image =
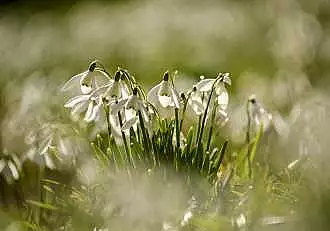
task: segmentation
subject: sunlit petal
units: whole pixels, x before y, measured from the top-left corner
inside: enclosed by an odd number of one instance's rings
[[[166,107],[170,106],[171,102],[171,97],[167,96],[158,96],[159,102],[160,103],[162,107],[166,108]]]
[[[14,179],[17,180],[19,179],[19,173],[17,168],[14,163],[10,160],[9,160],[7,164],[11,172]]]
[[[180,108],[180,98],[178,92],[173,88],[171,88],[171,92],[173,103],[174,101],[174,105],[176,108]]]
[[[62,86],[61,91],[65,91],[69,90],[75,86],[78,86],[82,77],[88,73],[88,71],[84,71],[86,72],[80,73],[72,77]]]
[[[76,96],[68,100],[64,105],[64,107],[69,108],[71,108],[80,103],[84,101],[85,101],[89,100],[90,96],[91,95],[79,95],[77,96]]]
[[[115,115],[122,109],[123,109],[128,100],[128,98],[124,98],[122,99],[117,102],[114,101],[110,103],[110,113],[115,114]]]
[[[129,129],[134,126],[137,122],[138,121],[138,117],[136,116],[134,116],[132,117],[123,124],[122,130],[124,130],[124,131]]]
[[[204,111],[205,110],[203,105],[200,101],[189,99],[189,101],[188,102],[191,107],[196,114],[197,115],[201,115]]]
[[[211,91],[213,84],[215,80],[216,79],[204,79],[202,80],[196,84],[196,87],[198,91],[202,92],[206,92]]]
[[[151,102],[154,102],[158,100],[158,94],[161,84],[159,84],[155,86],[151,89],[150,90],[147,95],[147,100]]]
[[[218,104],[222,110],[228,109],[227,108],[229,101],[229,96],[227,91],[225,90],[226,91],[222,91],[217,97]]]
[[[84,120],[88,122],[92,121],[93,113],[94,103],[95,102],[91,101],[88,106],[88,108],[84,118]]]

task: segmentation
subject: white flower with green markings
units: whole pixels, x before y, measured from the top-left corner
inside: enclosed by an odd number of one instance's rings
[[[202,93],[207,94],[211,92],[212,88],[214,88],[217,97],[217,101],[219,106],[221,110],[226,110],[228,106],[229,100],[229,95],[227,90],[226,85],[231,85],[231,79],[229,73],[221,73],[219,78],[211,79],[203,79],[195,85],[197,90],[198,91]]]
[[[147,95],[147,99],[148,101],[164,108],[174,107],[179,109],[180,107],[180,99],[179,95],[174,87],[173,83],[169,81],[169,73],[165,72],[163,79],[159,84],[155,86],[149,91]]]
[[[97,65],[98,61],[93,61],[95,62],[92,62],[87,70],[72,77],[64,84],[61,90],[66,91],[71,89],[76,86],[79,86],[82,94],[89,94],[89,93],[105,84],[109,81],[109,78],[103,68],[98,68]]]

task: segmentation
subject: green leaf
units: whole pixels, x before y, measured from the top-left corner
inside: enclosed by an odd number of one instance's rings
[[[34,206],[36,206],[40,208],[51,210],[58,210],[58,208],[52,205],[41,202],[30,200],[26,200],[26,202]]]

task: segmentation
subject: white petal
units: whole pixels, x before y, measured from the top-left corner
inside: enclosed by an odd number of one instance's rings
[[[84,118],[85,121],[88,122],[92,121],[94,107],[94,103],[95,102],[91,101],[88,106],[88,108]]]
[[[179,109],[180,107],[180,99],[179,95],[175,89],[173,88],[171,88],[172,97],[173,103],[174,101],[174,106]]]
[[[141,105],[140,108],[141,113],[145,122],[148,123],[149,121],[149,117],[148,112],[144,106],[145,105]]]
[[[68,100],[64,105],[64,107],[68,108],[72,108],[73,107],[79,103],[81,103],[81,102],[89,100],[90,96],[91,95],[80,95],[76,96]]]
[[[222,92],[217,96],[218,104],[222,110],[225,110],[227,108],[229,101],[229,96],[227,91],[226,90]]]
[[[193,110],[197,115],[201,115],[204,111],[205,110],[203,104],[200,102],[196,100],[189,99],[188,104],[189,102],[189,104]]]
[[[19,173],[17,168],[11,160],[9,161],[8,162],[8,166],[11,172],[14,179],[17,180],[19,179]]]
[[[131,118],[124,123],[122,129],[124,131],[129,129],[134,125],[137,123],[138,119],[138,118],[139,117],[135,116]]]
[[[115,115],[117,115],[117,114],[120,110],[124,108],[125,105],[128,100],[128,98],[124,98],[120,100],[116,103],[117,102],[112,102],[110,105],[110,110],[111,108],[110,113],[111,113]]]
[[[225,73],[223,77],[223,82],[229,85],[231,85],[232,81],[231,83],[231,78],[229,73]]]
[[[108,84],[101,86],[97,88],[92,92],[91,93],[90,95],[94,96],[98,97],[96,96],[104,95],[109,87],[111,87],[111,85],[112,85],[114,81],[112,80],[110,80],[110,82]]]
[[[97,69],[92,72],[93,73],[93,77],[95,82],[94,85],[95,83],[95,88],[98,88],[107,84],[109,84],[109,81],[115,81],[111,79],[107,76],[109,75],[103,71],[99,69]]]
[[[121,94],[120,90],[120,86],[119,82],[114,81],[108,88],[104,94],[104,95],[107,99],[116,98],[120,98]]]
[[[59,140],[58,145],[58,149],[60,152],[62,154],[66,156],[68,156],[70,153],[68,147],[69,143],[68,145],[69,142],[67,142],[62,138],[57,139]]]
[[[131,109],[131,108],[135,110],[137,110],[139,100],[136,95],[131,95],[128,99],[126,104],[125,107],[127,109]]]
[[[87,110],[88,105],[88,101],[83,101],[85,102],[81,102],[73,107],[71,113],[73,115],[79,114],[82,113],[82,112]]]
[[[125,112],[125,119],[126,121],[132,119],[132,118],[137,116],[137,114],[135,110],[133,109],[126,109]]]
[[[98,121],[100,117],[100,106],[98,105],[96,105],[93,109],[92,117],[90,121],[88,122],[93,121]]]
[[[86,71],[82,73],[80,73],[72,77],[65,83],[61,89],[61,91],[66,91],[72,88],[76,85],[77,87],[80,83],[80,81],[83,76],[87,74],[87,71]]]
[[[158,96],[159,102],[160,103],[162,107],[167,108],[169,105],[170,107],[171,101],[171,97],[167,96]]]
[[[150,90],[147,95],[147,100],[151,102],[157,102],[158,100],[158,94],[161,84],[159,84],[155,86],[151,89]]]
[[[215,80],[216,79],[204,79],[202,80],[196,84],[197,91],[198,90],[202,92],[206,92],[211,91],[213,84]]]
[[[129,90],[128,87],[125,82],[121,81],[120,82],[120,88],[121,94],[121,98],[128,98],[129,94]]]
[[[44,156],[45,165],[50,169],[52,169],[52,170],[56,168],[55,164],[53,160],[49,155],[49,154],[45,155]]]
[[[116,138],[122,139],[121,138],[121,130],[118,117],[119,116],[110,114],[109,119],[110,117],[110,122],[112,135]]]
[[[46,138],[42,143],[40,146],[41,146],[41,149],[39,155],[42,155],[48,152],[49,148],[50,147],[53,140],[52,136],[49,136],[49,138]]]
[[[81,85],[81,92],[84,94],[88,94],[92,92],[93,88],[89,86],[83,85]]]
[[[160,83],[160,87],[158,92],[157,93],[158,96],[170,96],[171,94],[171,88],[172,88],[171,84],[167,81],[163,81]]]

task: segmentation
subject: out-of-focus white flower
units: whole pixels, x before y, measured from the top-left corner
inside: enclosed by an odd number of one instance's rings
[[[47,122],[35,130],[31,130],[29,134],[25,138],[25,142],[29,148],[22,157],[22,162],[29,160],[37,164],[42,167],[53,169],[60,167],[59,164],[70,164],[75,161],[75,157],[82,144],[77,145],[77,141],[78,141],[72,133],[73,131],[63,124],[57,123],[47,123]]]
[[[19,171],[20,173],[21,167],[21,163],[17,156],[14,154],[10,154],[12,155],[5,154],[4,156],[0,157],[0,174],[2,174],[5,178],[8,183],[12,183],[14,179],[15,180],[18,180],[20,176]]]
[[[171,107],[180,108],[180,99],[179,95],[174,87],[172,83],[169,82],[169,73],[165,72],[163,79],[159,84],[155,86],[148,92],[147,96],[147,100],[156,105],[160,105],[161,107],[166,108]]]
[[[190,211],[189,211],[185,213],[183,219],[182,219],[180,224],[182,225],[180,226],[186,226],[189,222],[193,216],[193,213]]]
[[[134,126],[135,126],[138,121],[138,112],[140,111],[142,115],[144,121],[147,123],[149,122],[149,118],[147,109],[145,104],[137,95],[138,91],[137,87],[133,89],[133,94],[128,97],[129,98],[124,98],[114,103],[111,103],[110,108],[111,113],[115,115],[119,113],[123,112],[125,118],[123,125],[122,130],[127,130]]]
[[[64,105],[64,107],[69,108],[71,108],[71,113],[75,115],[83,112],[86,111],[84,119],[87,122],[98,121],[100,117],[103,110],[101,110],[103,102],[101,97],[94,94],[96,93],[92,92],[91,94],[85,95],[79,95],[72,98],[67,101]]]
[[[92,92],[94,90],[98,88],[109,80],[109,78],[105,72],[97,67],[97,62],[95,61],[90,64],[89,69],[72,77],[64,84],[61,90],[66,91],[70,89],[76,85],[80,85],[80,89],[83,94],[88,94]]]
[[[258,102],[255,96],[256,95],[251,95],[248,101],[248,107],[250,119],[253,121],[256,126],[264,125],[263,126],[263,130],[265,131],[268,129],[272,122],[272,114],[266,111],[266,109],[262,106],[260,102]]]
[[[34,162],[40,166],[44,166],[50,169],[55,169],[56,167],[54,158],[54,154],[55,148],[52,143],[53,143],[53,137],[49,135],[48,139],[42,141],[40,145],[39,146],[35,145],[27,151],[26,156],[25,154],[24,160],[28,159],[33,162]]]
[[[247,224],[247,219],[245,215],[244,214],[240,214],[234,221],[234,225],[235,223],[236,227],[241,228],[245,227]]]

